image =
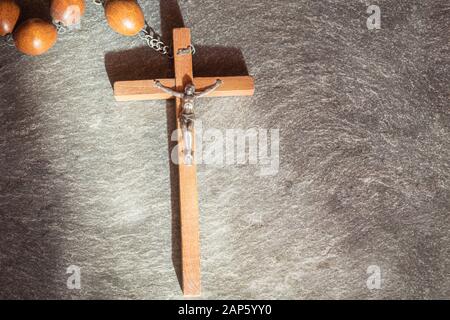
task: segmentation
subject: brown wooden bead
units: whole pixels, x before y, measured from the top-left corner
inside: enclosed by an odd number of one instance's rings
[[[51,2],[50,13],[55,22],[59,22],[66,26],[76,25],[76,24],[80,23],[81,18],[85,11],[85,4],[84,0],[52,0]]]
[[[41,19],[34,18],[26,21],[20,25],[14,33],[14,39],[16,48],[23,53],[29,55],[34,56],[42,54],[49,50],[55,43],[57,39],[57,31],[54,25]]]
[[[8,34],[12,33],[20,15],[20,8],[18,4],[13,0],[0,0],[0,36],[4,36]]]
[[[138,3],[134,0],[108,0],[105,5],[105,12],[108,23],[113,30],[123,35],[129,36],[133,36],[135,35],[144,28],[145,22],[144,15],[141,8]]]

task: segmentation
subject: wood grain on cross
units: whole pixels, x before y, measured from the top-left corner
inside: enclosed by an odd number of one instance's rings
[[[184,156],[183,152],[184,148],[181,128],[180,117],[182,110],[182,100],[176,97],[176,108],[178,135],[179,181],[180,203],[181,249],[182,271],[182,288],[185,296],[199,296],[201,291],[200,258],[199,229],[199,214],[196,165],[188,166],[183,164]],[[193,83],[198,91],[214,84],[217,79],[221,79],[223,83],[217,90],[208,95],[208,97],[230,96],[243,96],[254,95],[254,82],[252,77],[248,76],[226,77],[207,77],[193,78],[192,55],[189,51],[186,55],[186,50],[191,44],[190,29],[186,28],[173,29],[173,46],[175,70],[175,79],[158,79],[164,85],[183,93],[185,85]],[[114,83],[114,95],[117,101],[147,100],[160,99],[169,99],[173,97],[154,86],[154,80],[139,80],[137,81],[122,81]],[[195,155],[195,141],[193,149]]]

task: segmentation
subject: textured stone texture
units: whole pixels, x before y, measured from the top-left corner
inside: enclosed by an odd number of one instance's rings
[[[280,129],[280,171],[273,177],[259,177],[257,166],[199,166],[203,284],[203,298],[450,298],[449,219],[450,114],[448,110],[450,5],[444,0],[412,1],[384,0],[372,1],[252,0],[178,1],[186,25],[192,27],[193,38],[199,48],[195,69],[198,75],[245,73],[244,57],[249,71],[258,80],[255,98],[204,99],[197,108],[204,127]],[[178,265],[177,240],[176,180],[169,164],[168,132],[173,128],[173,104],[162,102],[115,103],[109,81],[170,76],[170,63],[132,38],[125,38],[108,29],[102,10],[89,1],[81,30],[63,36],[48,54],[35,58],[26,57],[2,43],[0,59],[0,298],[139,298],[182,298],[172,260]],[[174,0],[142,2],[148,21],[168,39],[170,29],[181,24]],[[82,290],[67,290],[65,270],[70,265],[79,265],[82,272]],[[378,4],[382,12],[382,30],[366,30],[367,5]],[[366,286],[368,265],[381,266],[383,281],[381,290],[369,291]],[[26,16],[47,17],[48,1],[21,1]]]

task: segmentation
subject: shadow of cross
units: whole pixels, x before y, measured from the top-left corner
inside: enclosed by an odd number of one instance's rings
[[[116,101],[170,99],[175,97],[155,86],[155,80],[159,80],[162,85],[183,94],[187,85],[194,84],[197,90],[201,92],[214,84],[219,79],[223,83],[214,91],[205,96],[208,97],[235,96],[248,96],[254,94],[254,82],[251,76],[233,76],[193,77],[193,71],[190,29],[186,28],[175,28],[173,32],[173,47],[175,78],[126,81],[118,81],[113,84]],[[176,118],[178,133],[178,154],[180,227],[181,225],[181,279],[184,296],[199,296],[201,291],[200,277],[199,217],[196,164],[187,163],[184,151],[188,148],[195,154],[195,141],[192,141],[192,148],[188,147],[183,131],[181,117],[184,107],[185,99],[178,97],[176,101]],[[196,137],[192,129],[191,137]]]

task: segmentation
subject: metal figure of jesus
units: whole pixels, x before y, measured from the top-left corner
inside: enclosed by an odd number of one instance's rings
[[[182,100],[182,111],[180,115],[181,128],[184,142],[184,164],[188,166],[192,165],[194,161],[193,141],[194,123],[195,120],[194,105],[196,99],[207,95],[215,91],[218,87],[222,85],[223,81],[218,79],[215,83],[204,90],[200,92],[196,91],[195,85],[191,84],[186,85],[184,92],[179,92],[172,89],[161,84],[160,81],[156,80],[154,86],[167,93]]]

